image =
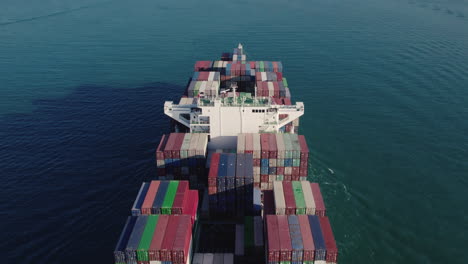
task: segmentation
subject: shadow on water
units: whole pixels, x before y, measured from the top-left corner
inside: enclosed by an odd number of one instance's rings
[[[169,132],[169,119],[164,116],[162,107],[169,94],[181,94],[183,87],[162,83],[156,83],[130,89],[115,89],[103,86],[81,86],[68,96],[59,99],[35,101],[36,110],[28,114],[9,115],[0,119],[0,165],[2,190],[0,194],[1,229],[0,250],[6,254],[6,263],[111,263],[113,259],[112,251],[142,181],[151,179],[155,176],[154,149],[162,134]]]

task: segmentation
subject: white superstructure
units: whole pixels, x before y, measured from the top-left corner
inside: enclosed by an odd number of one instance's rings
[[[236,138],[239,133],[263,133],[267,132],[280,133],[285,125],[292,122],[298,124],[299,119],[304,113],[304,104],[301,102],[297,102],[293,105],[276,104],[275,100],[271,97],[259,97],[255,96],[257,89],[256,84],[254,95],[247,93],[236,93],[237,86],[234,82],[228,87],[219,87],[220,82],[215,83],[219,86],[211,90],[219,91],[219,94],[204,94],[205,82],[201,82],[201,87],[191,87],[191,89],[198,89],[198,93],[194,94],[190,97],[193,92],[189,93],[189,98],[182,98],[178,104],[171,101],[164,102],[164,113],[182,125],[188,128],[190,133],[208,133],[210,137],[209,149],[236,149]],[[242,45],[238,44],[238,52],[242,60],[246,60]],[[287,132],[295,134],[294,127]],[[272,85],[269,88],[273,89],[273,83],[268,83]],[[261,74],[266,75],[265,71]]]

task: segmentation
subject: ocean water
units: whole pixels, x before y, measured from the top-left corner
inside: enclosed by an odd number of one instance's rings
[[[251,60],[282,60],[294,101],[304,101],[307,113],[301,120],[300,133],[306,135],[312,152],[311,178],[320,183],[340,252],[339,263],[468,263],[468,40],[468,0],[292,0],[222,1],[116,0],[2,0],[0,4],[0,233],[1,263],[113,263],[112,252],[141,182],[155,177],[154,150],[161,134],[169,132],[168,121],[162,113],[163,101],[177,99],[191,74],[195,60],[215,59],[242,42]]]

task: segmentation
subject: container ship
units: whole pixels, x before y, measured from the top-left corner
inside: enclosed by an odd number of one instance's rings
[[[338,251],[319,184],[308,181],[309,161],[309,148],[304,136],[298,134],[299,119],[304,113],[304,104],[300,102],[293,103],[287,79],[283,75],[283,64],[278,61],[248,61],[241,43],[230,53],[223,53],[218,61],[196,61],[194,72],[179,102],[168,101],[164,103],[164,112],[170,119],[173,133],[163,135],[155,151],[155,165],[158,169],[154,180],[142,183],[122,231],[114,251],[115,264],[203,264],[262,263],[269,264],[304,263],[326,264],[337,263]]]

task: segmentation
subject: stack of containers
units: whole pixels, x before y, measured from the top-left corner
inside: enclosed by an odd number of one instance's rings
[[[212,61],[198,61],[195,63],[194,70],[195,71],[210,71],[212,67]]]
[[[240,226],[244,228],[243,232],[244,242],[244,253],[250,256],[255,255],[255,256],[263,254],[263,236],[264,232],[263,223],[261,216],[246,216],[244,219],[244,224]]]
[[[188,181],[152,181],[148,183],[143,184],[148,187],[144,195],[141,192],[141,188],[135,202],[142,205],[132,208],[132,215],[155,215],[160,214],[171,215],[189,215],[194,223],[197,217],[198,199],[198,194],[197,190],[189,190],[189,185]]]
[[[316,183],[311,183],[307,181],[299,181],[285,182],[275,181],[273,191],[275,206],[275,213],[278,215],[300,215],[304,214],[311,215],[317,215],[321,217],[325,216],[326,211],[319,185]]]
[[[337,257],[338,253],[335,240],[327,217],[320,217],[313,215],[266,215],[265,220],[265,235],[266,239],[265,248],[266,263],[290,262],[293,263],[315,263],[320,264],[337,263]]]
[[[190,179],[190,183],[195,185],[200,176],[204,175],[204,164],[206,163],[206,159],[208,139],[208,134],[204,133],[171,133],[171,134],[163,136],[156,150],[156,161],[158,168],[158,176],[163,180],[167,179],[186,180]]]
[[[252,154],[213,153],[210,162],[210,168],[208,176],[208,192],[209,196],[210,212],[223,216],[230,216],[237,215],[252,214],[254,200],[253,183],[253,159]]]
[[[258,61],[256,62],[255,63],[255,68],[260,72],[281,72],[283,71],[283,67],[281,62],[260,61]]]
[[[238,48],[234,48],[232,57],[233,61],[241,61],[245,62],[246,60],[246,56],[247,55],[243,54],[243,50]]]
[[[280,181],[307,180],[308,166],[309,150],[306,142],[304,136],[295,134],[271,134],[267,133],[261,134],[251,134],[247,133],[238,135],[237,148],[238,153],[253,153],[254,181],[254,186],[259,187],[263,190],[272,189],[274,180]]]

